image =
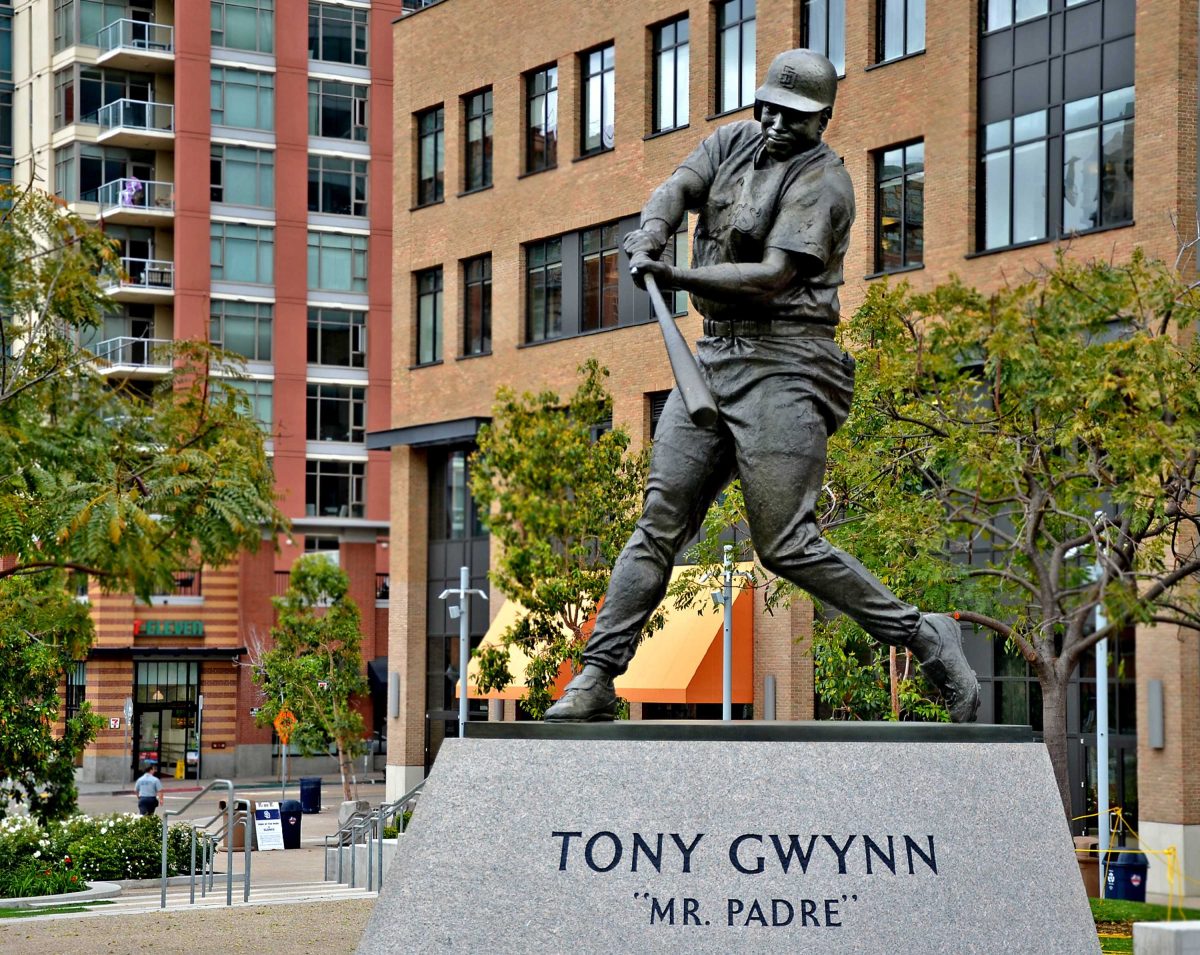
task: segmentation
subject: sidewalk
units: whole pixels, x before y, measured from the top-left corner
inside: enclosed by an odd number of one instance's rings
[[[133,795],[133,779],[126,783],[103,782],[99,783],[76,783],[80,797],[100,795]],[[198,792],[212,780],[183,780],[160,776],[164,791],[177,793]],[[280,789],[280,779],[232,779],[236,789]],[[340,792],[341,786],[341,777],[334,774],[321,776],[324,793],[328,793],[332,788]],[[383,775],[378,773],[369,778],[359,777],[358,786],[384,785]],[[288,783],[288,798],[298,798],[299,788],[299,777],[291,777]]]

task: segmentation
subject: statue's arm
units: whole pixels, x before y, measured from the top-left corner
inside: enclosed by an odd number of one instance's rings
[[[797,278],[807,278],[820,274],[824,267],[823,263],[815,256],[768,247],[761,263],[727,263],[696,268],[680,268],[657,262],[639,262],[639,271],[653,274],[661,287],[683,289],[714,301],[732,302],[752,300],[779,292],[794,283]]]
[[[708,185],[693,169],[681,166],[663,183],[654,190],[642,210],[639,228],[627,234],[623,247],[626,253],[631,257],[640,253],[657,259],[680,224],[687,209],[699,207],[707,197]]]

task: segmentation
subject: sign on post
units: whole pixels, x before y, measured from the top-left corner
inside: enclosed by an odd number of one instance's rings
[[[279,712],[273,722],[277,734],[284,746],[288,745],[290,737],[298,723],[297,719],[290,709],[285,708]]]
[[[254,814],[255,818],[255,828],[258,850],[264,850],[284,849],[280,806],[279,802],[258,802],[255,806]]]

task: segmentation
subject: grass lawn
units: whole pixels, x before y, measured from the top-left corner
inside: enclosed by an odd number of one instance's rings
[[[0,909],[0,919],[9,919],[26,918],[52,914],[72,914],[87,911],[90,907],[113,904],[108,900],[96,900],[52,906],[20,908],[10,908]]]
[[[1093,898],[1089,899],[1100,939],[1102,951],[1107,955],[1111,953],[1132,953],[1132,923],[1140,921],[1161,921],[1187,919],[1200,919],[1200,910],[1175,908],[1168,916],[1168,906],[1117,900],[1103,900]]]

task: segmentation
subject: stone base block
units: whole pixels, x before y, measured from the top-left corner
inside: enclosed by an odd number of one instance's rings
[[[1137,827],[1144,848],[1163,851],[1172,845],[1176,850],[1179,867],[1183,875],[1192,879],[1200,880],[1200,825],[1187,825],[1140,819]],[[1165,857],[1150,853],[1147,857],[1149,864],[1147,890],[1148,894],[1166,896],[1170,889],[1167,874]]]
[[[1134,955],[1200,955],[1200,922],[1147,922],[1133,924],[1133,945]]]

